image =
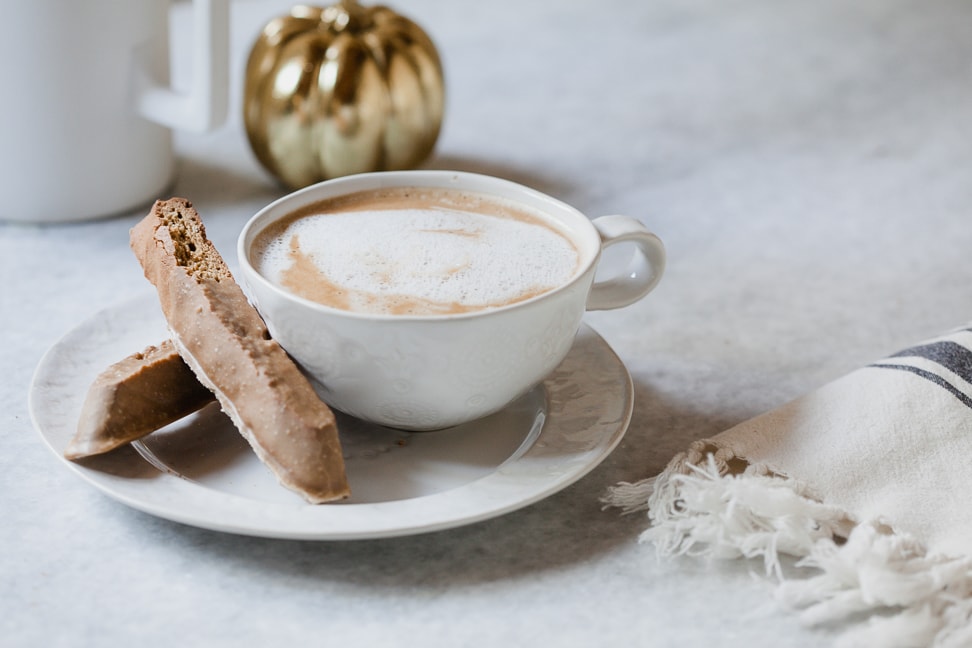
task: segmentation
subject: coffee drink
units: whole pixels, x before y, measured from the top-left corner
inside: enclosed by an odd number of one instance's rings
[[[333,407],[365,421],[408,430],[438,430],[468,422],[499,411],[550,375],[569,353],[586,311],[619,308],[637,302],[656,286],[665,268],[665,251],[661,241],[638,220],[618,214],[591,218],[554,198],[507,180],[457,171],[420,170],[349,175],[310,186],[265,206],[244,225],[237,242],[240,270],[247,292],[273,337],[314,381],[322,398]],[[599,280],[601,252],[619,243],[629,252],[622,274],[611,273]]]
[[[578,250],[564,229],[549,218],[520,204],[485,195],[440,188],[395,187],[367,191],[313,203],[275,222],[256,237],[250,259],[258,272],[273,283],[301,297],[341,310],[372,314],[429,316],[467,313],[496,308],[527,300],[571,281],[580,266]]]

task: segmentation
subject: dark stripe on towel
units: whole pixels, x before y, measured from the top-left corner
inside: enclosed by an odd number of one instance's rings
[[[912,373],[928,380],[940,386],[957,398],[967,407],[972,408],[972,400],[965,394],[956,388],[946,380],[937,374],[913,366],[905,365],[875,364],[870,366],[876,368],[880,368],[902,370]]]
[[[943,366],[962,378],[967,382],[972,383],[972,350],[952,341],[945,340],[908,348],[889,357],[922,357],[937,363]]]

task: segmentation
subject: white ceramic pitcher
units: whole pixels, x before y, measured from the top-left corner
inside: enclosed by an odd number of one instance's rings
[[[169,86],[169,0],[15,0],[4,5],[4,32],[0,47],[0,220],[36,223],[78,221],[113,215],[136,208],[159,196],[172,181],[175,169],[171,129],[203,131],[217,127],[225,118],[227,107],[228,59],[228,0],[194,0],[192,11],[192,80],[187,92],[179,93]]]

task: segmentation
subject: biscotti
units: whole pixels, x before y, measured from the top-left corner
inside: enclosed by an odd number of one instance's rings
[[[350,495],[334,415],[280,345],[271,338],[263,320],[247,300],[219,253],[208,239],[201,219],[189,201],[179,198],[156,202],[147,216],[131,230],[131,246],[150,282],[156,287],[174,345],[200,381],[215,394],[222,407],[257,454],[281,482],[314,503],[336,500]]]
[[[81,412],[76,432],[64,453],[65,457],[72,460],[104,453],[131,442],[184,417],[214,400],[214,394],[199,382],[169,339],[156,346],[150,346],[111,365],[98,375],[88,390]]]

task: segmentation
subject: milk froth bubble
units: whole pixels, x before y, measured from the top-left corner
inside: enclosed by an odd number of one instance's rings
[[[264,277],[298,295],[329,306],[355,312],[414,315],[454,314],[490,309],[529,299],[566,283],[574,276],[580,262],[577,250],[569,238],[541,216],[520,206],[504,204],[494,199],[439,189],[398,188],[365,192],[315,204],[298,211],[261,234],[255,245],[253,259],[257,269]]]

